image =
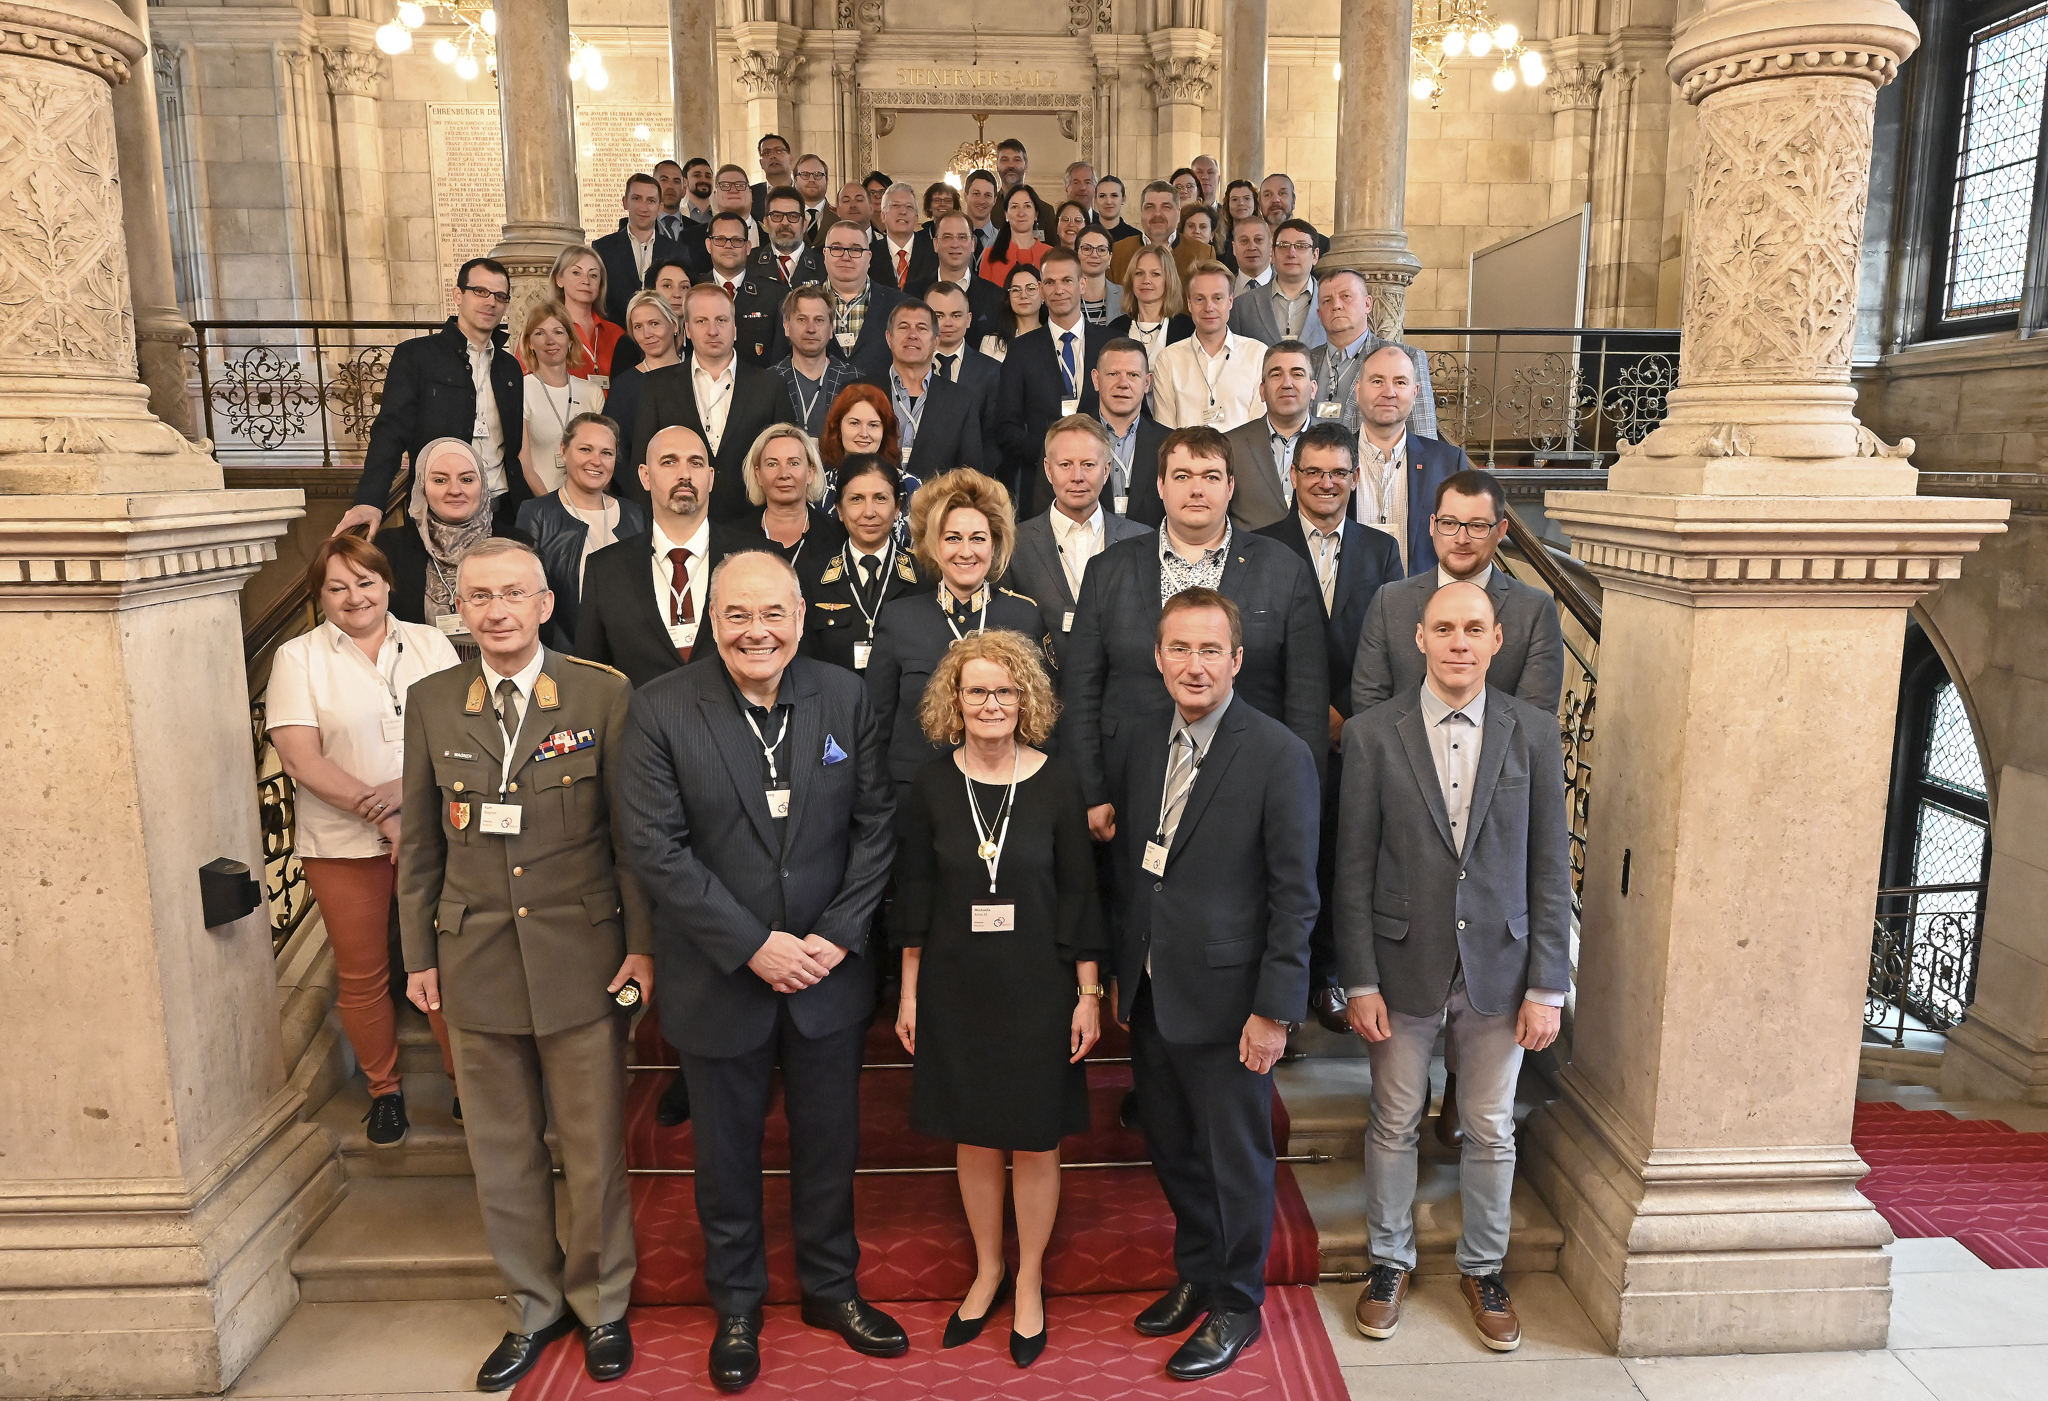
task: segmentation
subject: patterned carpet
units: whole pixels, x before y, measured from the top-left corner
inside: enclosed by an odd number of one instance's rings
[[[1866,1102],[1857,1104],[1853,1143],[1871,1170],[1859,1185],[1901,1238],[1952,1237],[1994,1268],[2048,1268],[2048,1133],[2019,1133],[2004,1123],[1988,1120],[1959,1120],[1945,1111],[1906,1109],[1894,1103]]]

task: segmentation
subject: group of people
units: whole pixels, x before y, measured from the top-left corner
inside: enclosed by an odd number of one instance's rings
[[[1494,564],[1508,522],[1501,484],[1434,435],[1424,357],[1368,332],[1369,288],[1350,271],[1313,275],[1322,237],[1295,216],[1285,175],[1215,193],[1213,160],[1146,186],[1130,231],[1118,181],[1072,166],[1059,210],[1036,199],[1019,142],[955,194],[870,177],[827,206],[825,162],[763,138],[760,182],[697,160],[632,179],[619,232],[564,252],[512,355],[501,330],[511,279],[489,258],[463,264],[448,325],[396,348],[356,500],[307,568],[325,622],[277,653],[266,721],[301,795],[300,851],[338,958],[342,1021],[370,1082],[369,1142],[406,1137],[383,943],[395,899],[411,999],[440,1036],[513,1320],[477,1385],[510,1388],[554,1338],[581,1329],[589,1374],[610,1380],[632,1366],[626,1307],[635,1256],[622,1138],[627,1020],[650,1001],[681,1061],[656,1118],[693,1127],[716,1386],[737,1392],[759,1375],[766,1274],[760,1155],[771,1073],[782,1072],[802,1320],[875,1357],[907,1351],[905,1330],[858,1294],[854,1194],[863,1039],[881,1014],[914,1059],[913,1127],[952,1143],[977,1272],[940,1342],[965,1346],[1008,1303],[1011,1357],[1028,1367],[1048,1345],[1042,1262],[1059,1205],[1060,1140],[1089,1124],[1084,1062],[1108,1015],[1131,1031],[1137,1117],[1175,1220],[1178,1284],[1133,1320],[1140,1334],[1187,1335],[1166,1367],[1180,1380],[1217,1374],[1259,1336],[1275,1177],[1270,1070],[1307,1018],[1366,1039],[1373,1067],[1367,1174],[1374,1268],[1356,1307],[1362,1333],[1391,1336],[1415,1261],[1412,1209],[1433,1042],[1445,1023],[1455,1072],[1439,1117],[1463,1128],[1464,1287],[1483,1340],[1510,1349],[1520,1332],[1503,1282],[1520,1058],[1555,1037],[1569,975],[1567,826],[1555,715],[1564,667],[1555,604]],[[559,1238],[547,1129],[559,1142],[568,1219]],[[402,521],[384,524],[400,470],[412,484]],[[1018,1259],[1004,1259],[1005,1195],[1015,1204]]]

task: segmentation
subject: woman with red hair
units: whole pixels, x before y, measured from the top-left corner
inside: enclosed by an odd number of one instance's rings
[[[820,457],[826,467],[827,485],[823,504],[827,510],[836,510],[840,466],[849,456],[870,455],[881,457],[900,471],[903,462],[897,420],[888,393],[869,383],[854,383],[841,390],[828,411],[819,444]],[[907,518],[910,498],[919,484],[918,477],[902,474],[899,507],[902,512],[895,533],[899,547],[908,549]]]

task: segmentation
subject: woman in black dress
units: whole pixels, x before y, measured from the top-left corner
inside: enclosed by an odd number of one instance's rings
[[[934,672],[919,709],[922,729],[935,745],[958,747],[923,766],[905,803],[891,922],[903,955],[897,1034],[915,1062],[911,1124],[918,1133],[956,1141],[958,1180],[977,1255],[977,1279],[944,1331],[945,1347],[973,1340],[1013,1283],[1003,1260],[1005,1152],[1012,1155],[1019,1252],[1010,1351],[1018,1366],[1029,1366],[1046,1346],[1041,1269],[1060,1193],[1059,1141],[1090,1125],[1083,1058],[1100,1034],[1099,959],[1105,949],[1083,796],[1072,772],[1040,751],[1058,710],[1035,644],[1017,633],[988,630],[955,642]]]

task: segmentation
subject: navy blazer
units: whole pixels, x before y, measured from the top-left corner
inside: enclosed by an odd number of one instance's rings
[[[925,393],[928,401],[920,413],[919,426],[902,470],[922,483],[962,466],[982,470],[986,454],[982,436],[978,402],[972,389],[938,375],[935,365],[927,377]],[[893,400],[888,366],[880,376],[863,380]],[[899,413],[899,437],[905,429]]]
[[[1172,714],[1150,716],[1135,726],[1119,785],[1131,794],[1130,811],[1119,814],[1115,851],[1120,868],[1119,964],[1132,974],[1118,978],[1118,1019],[1128,1023],[1147,959],[1155,1015],[1162,1038],[1177,1044],[1237,1043],[1251,1014],[1288,1022],[1299,1018],[1309,992],[1309,936],[1320,907],[1316,876],[1321,803],[1313,752],[1291,731],[1233,694],[1218,723],[1171,842],[1162,876],[1143,870],[1144,846],[1155,837],[1168,759]]]
[[[603,316],[623,328],[626,323],[627,307],[633,295],[642,290],[644,280],[638,272],[631,245],[631,235],[622,224],[620,228],[595,240],[591,246],[603,262],[606,272],[606,297]],[[669,238],[657,229],[653,241],[650,271],[670,258],[690,258],[685,245]]]
[[[679,670],[634,692],[621,761],[623,848],[654,911],[654,941],[662,1032],[684,1054],[723,1059],[753,1050],[771,1037],[784,1004],[800,1034],[814,1039],[865,1021],[873,1012],[876,970],[867,950],[867,930],[886,886],[893,857],[893,798],[875,720],[858,677],[798,656],[785,670],[777,699],[790,701],[791,811],[779,838],[765,800],[762,755],[723,662]],[[801,938],[815,933],[848,951],[824,980],[795,994],[778,994],[746,965],[776,928]]]
[[[1353,713],[1353,671],[1368,608],[1381,586],[1402,579],[1398,545],[1390,535],[1348,518],[1344,521],[1332,607],[1326,609],[1331,706],[1346,719]],[[1255,533],[1281,541],[1302,558],[1313,574],[1314,561],[1298,509]]]
[[[854,578],[844,563],[849,551],[843,547],[815,561],[806,559],[800,569],[806,603],[804,634],[799,646],[800,654],[856,672],[856,644],[873,642],[873,629],[856,593]],[[893,569],[881,583],[880,600],[871,611],[876,625],[883,607],[925,585],[912,554],[899,548],[895,553]]]
[[[1409,561],[1408,572],[1411,576],[1434,570],[1439,563],[1432,526],[1436,493],[1444,480],[1471,465],[1465,453],[1456,445],[1411,432],[1407,436]]]
[[[1038,514],[1050,506],[1050,490],[1042,475],[1044,435],[1058,418],[1067,392],[1050,323],[1013,340],[1002,363],[997,432],[1006,470],[1010,474],[1020,519]],[[1111,338],[1107,329],[1084,320],[1079,328],[1081,360],[1077,370],[1078,413],[1094,416],[1100,409],[1091,374],[1103,345]]]

